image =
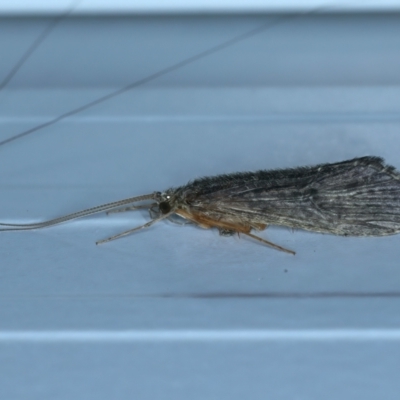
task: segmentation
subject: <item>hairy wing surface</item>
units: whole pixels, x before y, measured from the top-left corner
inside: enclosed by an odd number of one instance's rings
[[[334,233],[342,235],[373,236],[392,234],[400,231],[400,175],[392,167],[384,165],[381,159],[374,157],[365,157],[340,163],[320,165],[315,167],[275,171],[262,171],[244,174],[238,174],[227,184],[215,187],[207,193],[198,195],[191,205],[200,210],[211,212],[230,220],[238,219],[250,223],[260,223],[280,225],[317,231]]]

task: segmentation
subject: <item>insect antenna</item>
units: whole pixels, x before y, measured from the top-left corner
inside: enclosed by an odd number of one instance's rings
[[[140,209],[151,209],[159,204],[157,203],[149,203],[151,204],[146,204],[135,206],[128,206],[128,207],[112,209],[106,212],[107,215],[114,213],[118,213],[132,211]]]
[[[18,72],[30,57],[34,54],[37,49],[42,43],[63,20],[70,16],[77,7],[81,2],[83,0],[78,0],[72,2],[66,10],[66,11],[55,17],[53,20],[43,31],[31,44],[21,57],[11,69],[6,76],[0,83],[0,91],[4,89]]]
[[[119,238],[130,234],[136,231],[149,227],[157,222],[162,220],[170,216],[175,212],[172,210],[168,213],[164,214],[159,217],[148,222],[142,225],[132,229],[123,232],[113,236],[96,242],[96,245],[105,243]]]
[[[242,232],[242,233],[271,247],[278,250],[294,255],[296,254],[295,252],[289,249],[282,247],[264,239],[250,233],[248,233]]]
[[[0,231],[21,230],[27,230],[38,229],[58,224],[75,219],[109,210],[125,205],[136,202],[141,201],[157,198],[157,193],[154,193],[145,195],[133,197],[117,201],[108,203],[98,206],[87,209],[43,222],[28,224],[12,224],[0,223],[4,228],[0,228]],[[148,205],[149,207],[154,206],[154,202]],[[143,208],[141,205],[136,208]]]
[[[292,15],[279,17],[272,21],[269,21],[247,31],[234,36],[226,40],[212,46],[195,54],[182,59],[153,73],[124,86],[94,100],[88,102],[71,110],[38,125],[0,141],[0,146],[2,146],[31,134],[42,129],[53,125],[67,118],[82,112],[97,105],[107,101],[124,93],[135,89],[182,68],[237,44],[285,22],[295,18],[300,18],[322,10],[327,7],[321,6],[307,11]],[[67,16],[77,5],[72,5],[70,10],[65,15]],[[43,39],[38,38],[38,44]],[[28,56],[34,51],[32,49]],[[45,37],[49,34],[46,32]],[[51,32],[53,28],[48,31]]]

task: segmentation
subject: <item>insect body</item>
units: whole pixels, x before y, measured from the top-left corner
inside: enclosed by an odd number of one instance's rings
[[[262,231],[269,225],[276,225],[347,236],[383,236],[400,232],[400,174],[393,167],[384,164],[383,159],[376,157],[364,157],[336,163],[290,169],[237,173],[197,179],[183,186],[102,205],[41,223],[20,225],[12,224],[0,224],[4,227],[0,230],[26,230],[42,228],[96,213],[107,211],[115,212],[145,208],[149,209],[153,219],[146,224],[96,243],[107,242],[146,227],[175,214],[203,228],[218,228],[222,235],[244,234],[282,251],[294,254],[294,252],[272,243],[252,234],[253,230]],[[152,199],[152,203],[133,205],[131,204]]]

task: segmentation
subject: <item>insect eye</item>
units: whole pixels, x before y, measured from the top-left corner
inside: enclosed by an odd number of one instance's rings
[[[164,201],[159,204],[159,208],[162,214],[167,214],[169,211],[170,213],[171,207],[169,203]]]

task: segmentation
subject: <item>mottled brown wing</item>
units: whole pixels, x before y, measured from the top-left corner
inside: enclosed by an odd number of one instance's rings
[[[400,231],[400,174],[393,168],[384,164],[382,159],[375,157],[365,157],[334,164],[326,164],[310,167],[272,171],[263,171],[219,176],[200,191],[201,179],[191,183],[196,188],[195,192],[187,194],[192,209],[213,217],[231,221],[241,221],[250,225],[261,224],[280,225],[320,232],[357,236],[377,236],[393,234]]]

